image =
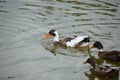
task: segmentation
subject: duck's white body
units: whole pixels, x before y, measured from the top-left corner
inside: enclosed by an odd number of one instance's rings
[[[57,31],[53,30],[51,30],[45,37],[45,38],[49,38],[50,36],[54,36],[54,37],[53,41],[59,43],[61,45],[63,45],[67,47],[79,47],[77,46],[81,47],[79,46],[83,47],[81,46],[87,46],[89,44],[90,38],[87,36],[77,36],[65,38],[64,40],[59,40],[59,35]]]
[[[70,41],[66,42],[66,46],[69,47],[74,47],[81,42],[86,38],[89,36],[77,36],[77,37]],[[88,43],[84,43],[84,45],[82,42],[81,46],[86,46],[90,43],[86,42]]]

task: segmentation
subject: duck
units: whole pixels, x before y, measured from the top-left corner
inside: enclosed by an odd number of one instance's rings
[[[52,29],[54,30],[51,30],[46,34],[44,38],[47,39],[51,37],[52,35],[54,37],[53,41],[55,45],[57,44],[58,45],[66,47],[73,47],[78,48],[89,45],[90,39],[90,37],[86,36],[78,36],[68,37],[62,40],[59,40],[59,34],[56,30]]]
[[[95,48],[97,48],[99,50],[98,55],[100,57],[104,59],[111,60],[111,61],[120,63],[120,51],[114,50],[109,51],[105,51],[103,50],[103,46],[101,42],[100,41],[96,41],[90,48],[90,49]]]
[[[98,76],[108,78],[112,78],[120,76],[119,75],[120,68],[113,66],[107,65],[97,66],[93,58],[88,58],[84,63],[84,64],[89,63],[92,67],[91,69],[90,67],[90,72],[95,75]]]

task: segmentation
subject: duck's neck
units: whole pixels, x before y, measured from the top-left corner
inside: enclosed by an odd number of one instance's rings
[[[55,32],[56,35],[55,36],[53,41],[55,42],[59,42],[59,36],[58,32]]]
[[[90,63],[90,64],[94,69],[96,66],[95,61],[94,63]]]
[[[103,49],[99,49],[99,52],[103,52]]]

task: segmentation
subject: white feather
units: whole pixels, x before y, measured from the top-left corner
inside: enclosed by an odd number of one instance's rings
[[[57,31],[53,32],[57,35],[55,36],[53,41],[55,42],[55,41],[59,42],[59,35]]]
[[[74,39],[68,42],[66,42],[67,47],[75,47],[75,45],[82,41],[84,38],[89,37],[87,36],[79,36]]]

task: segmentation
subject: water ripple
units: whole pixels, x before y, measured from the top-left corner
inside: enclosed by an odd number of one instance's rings
[[[34,79],[41,79],[40,75],[46,75],[42,77],[43,78],[47,80],[49,76],[51,80],[62,79],[60,78],[68,79],[68,77],[73,74],[72,73],[76,75],[77,70],[77,74],[79,73],[81,74],[73,78],[77,80],[82,78],[85,79],[87,78],[84,72],[88,71],[88,67],[86,65],[82,65],[82,62],[90,56],[87,55],[87,51],[84,52],[69,48],[68,49],[60,48],[53,48],[52,42],[52,38],[47,40],[43,39],[45,35],[46,34],[47,34],[49,30],[54,29],[58,31],[60,35],[60,39],[62,39],[68,36],[78,35],[83,36],[81,35],[86,35],[90,36],[91,40],[91,44],[97,40],[101,41],[104,45],[105,46],[105,50],[109,50],[118,49],[119,51],[120,45],[119,47],[120,37],[119,33],[120,27],[119,28],[120,22],[120,8],[119,4],[120,4],[119,0],[85,0],[0,0],[0,54],[0,62],[1,60],[0,70],[2,66],[2,68],[5,74],[9,78],[21,79],[25,80]],[[12,72],[16,74],[19,73],[18,67],[19,68],[20,68],[22,76],[9,77]],[[74,69],[69,73],[64,73],[68,75],[66,76],[61,75],[59,74],[63,74],[64,70],[68,68],[71,66],[70,69]],[[0,79],[6,79],[8,78],[0,75]],[[54,56],[48,53],[55,53],[59,55]],[[90,52],[97,58],[97,54],[93,52]],[[58,75],[58,77],[54,78],[54,75]],[[79,68],[74,71],[74,70],[77,67],[76,66]],[[104,63],[101,61],[100,59],[100,63]],[[81,77],[77,77],[81,75],[83,76]],[[25,69],[23,67],[27,66]],[[7,71],[6,69],[11,69]],[[22,77],[25,76],[26,78]],[[70,62],[72,61],[73,63]],[[14,69],[11,68],[16,68]],[[82,69],[83,71],[80,70]],[[53,72],[52,74],[50,73]],[[37,76],[35,75],[38,74]]]

